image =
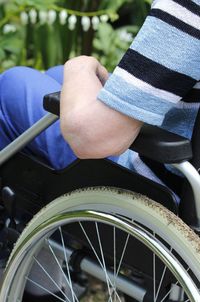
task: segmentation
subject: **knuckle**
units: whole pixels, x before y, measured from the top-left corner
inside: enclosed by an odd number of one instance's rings
[[[72,58],[65,62],[64,67],[65,68],[67,68],[73,65],[73,66],[77,64],[78,65],[86,63],[89,64],[96,64],[98,63],[97,59],[91,56],[82,55],[74,58]]]

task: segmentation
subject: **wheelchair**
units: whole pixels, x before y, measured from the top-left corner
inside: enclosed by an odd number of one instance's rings
[[[54,301],[75,302],[81,301],[136,302],[200,302],[200,177],[198,171],[200,160],[200,153],[198,147],[200,132],[196,125],[192,141],[152,126],[145,125],[131,149],[139,153],[141,157],[165,177],[170,174],[172,187],[178,187],[180,199],[179,204],[170,185],[165,186],[127,169],[107,159],[97,160],[77,160],[65,169],[56,171],[32,156],[28,156],[21,151],[25,145],[59,118],[59,92],[44,97],[44,107],[49,113],[3,150],[0,154],[0,164],[1,211],[0,224],[3,235],[0,240],[8,260],[1,284],[0,302],[25,302],[24,298],[26,287],[32,285],[50,295]],[[59,268],[65,284],[70,290],[68,295],[58,281],[55,273],[48,270],[52,262]],[[165,164],[170,164],[181,172],[185,177],[176,177],[163,168]],[[80,299],[73,287],[78,284],[88,289]],[[52,254],[47,266],[40,261],[40,253]],[[36,266],[43,278],[41,282],[31,277]],[[46,286],[46,278],[56,289],[56,294]],[[90,299],[96,290],[101,291],[101,298]],[[200,120],[199,113],[196,124]]]

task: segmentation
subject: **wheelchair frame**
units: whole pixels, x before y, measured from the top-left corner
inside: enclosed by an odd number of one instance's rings
[[[58,116],[52,113],[49,113],[40,120],[21,135],[14,141],[1,151],[0,152],[0,166],[4,163],[15,154],[23,149],[24,145],[25,146],[43,131],[59,119]],[[192,223],[191,227],[195,229],[196,231],[200,230],[200,176],[198,172],[190,162],[186,160],[184,161],[181,160],[180,162],[175,162],[169,163],[173,166],[183,174],[189,182],[191,186],[194,196],[194,207],[196,211],[196,216],[197,220]],[[144,142],[140,142],[141,139],[139,138],[132,147],[132,149],[137,151],[142,154],[142,146]],[[151,140],[155,130],[153,129],[156,127],[152,127],[150,135],[150,140]],[[158,146],[160,142],[158,137],[158,141],[156,143],[155,149],[159,148]],[[167,136],[165,139],[168,142],[171,138],[171,134],[170,137]],[[166,134],[164,130],[160,131],[161,136],[164,132],[166,136]],[[169,161],[168,157],[167,160],[163,159],[164,163]],[[186,158],[192,156],[187,154],[186,154]],[[179,136],[174,135],[175,139]],[[139,139],[139,144],[136,143]],[[150,126],[147,127],[151,128]],[[139,135],[142,136],[143,134]]]
[[[58,116],[53,113],[49,113],[19,137],[3,150],[0,153],[0,164],[2,165],[15,154],[17,153],[33,139],[39,134],[53,123],[58,120]],[[196,218],[194,222],[191,227],[196,231],[199,231],[200,223],[200,177],[196,169],[190,164],[188,160],[182,161],[184,159],[182,157],[189,159],[191,156],[189,147],[186,150],[184,154],[180,154],[180,158],[177,163],[177,158],[173,160],[171,164],[185,175],[191,185],[193,191],[194,197],[194,206],[196,210]],[[165,197],[162,202],[167,208],[176,213],[177,211],[173,197],[167,188],[162,188],[158,186],[157,188]],[[135,177],[136,184],[134,188],[135,191],[143,193],[147,192],[152,183],[148,180],[145,184],[144,180],[137,182]],[[171,134],[168,136],[165,132],[163,142],[164,146],[160,153],[162,158],[162,153],[166,159],[166,157],[171,160],[170,156],[163,151],[169,142],[171,138]],[[133,149],[142,153],[141,149],[141,145],[143,145],[143,141],[142,134],[137,140],[133,147]],[[97,163],[102,162],[97,160],[92,162],[103,172],[105,167],[110,166],[109,161],[105,160],[103,165]],[[82,169],[84,174],[88,167],[91,163],[91,161],[83,161],[81,165],[79,160],[77,162],[80,170]],[[133,190],[129,181],[128,176],[121,187]],[[151,198],[159,202],[159,196],[155,197],[157,196],[153,192]],[[122,181],[123,177],[127,172],[123,174],[123,168],[121,168],[120,175],[121,173],[120,181]],[[153,149],[158,147],[160,143],[159,138],[153,147]],[[177,138],[176,135],[170,147],[175,149],[174,142]],[[97,180],[94,179],[94,185],[96,186],[100,185]],[[79,184],[77,188],[86,186],[85,185]],[[188,142],[185,141],[186,148],[188,146]],[[53,111],[57,113],[55,110],[55,103]],[[138,301],[143,301],[140,297]],[[145,150],[145,155],[149,156],[148,155]],[[111,175],[114,177],[115,172]],[[180,143],[180,139],[179,137],[178,143]],[[116,165],[112,164],[112,168]],[[98,216],[98,212],[94,214]],[[67,172],[71,169],[66,169]],[[107,185],[112,185],[112,181],[111,183]],[[143,185],[141,188],[141,182]],[[87,215],[91,215],[88,212]],[[139,188],[136,189],[137,185]],[[86,164],[84,167],[84,162]],[[198,301],[194,299],[193,301]],[[165,162],[165,159],[162,161]],[[112,220],[112,216],[110,219]]]

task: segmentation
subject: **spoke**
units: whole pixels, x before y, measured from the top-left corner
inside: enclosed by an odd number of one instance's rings
[[[106,279],[108,280],[107,284],[110,298],[109,298],[108,302],[112,301],[112,296],[114,291],[115,298],[116,296],[120,302],[121,300],[116,290],[116,288],[109,278],[108,274],[107,273],[106,267],[105,260],[102,247],[101,242],[98,226],[97,222],[95,222],[96,229],[99,245],[102,259],[104,267],[104,270],[106,275]],[[110,288],[110,284],[111,286],[111,291]],[[115,280],[114,281],[115,283]]]
[[[97,235],[100,251],[103,264],[106,280],[109,296],[109,298],[110,296],[109,301],[111,300],[111,302],[112,302],[112,293],[110,289],[109,279],[108,276],[106,268],[105,260],[102,247],[99,231],[98,226],[96,221],[95,224]],[[114,291],[114,288],[112,284],[111,285]]]
[[[124,247],[122,253],[119,263],[118,268],[116,274],[116,276],[118,276],[121,266],[124,256],[124,254],[125,254],[129,239],[130,238],[130,234],[128,234],[126,239]]]
[[[153,296],[154,300],[153,301],[155,302],[156,300],[156,256],[154,252],[153,254]],[[155,231],[153,234],[154,238],[155,236]]]
[[[108,279],[109,282],[112,286],[112,283],[109,277],[105,271],[105,269],[97,253],[90,240],[84,228],[81,223],[80,221],[79,224],[86,238],[92,249],[92,250],[94,253],[98,261],[98,262],[100,265],[105,274],[106,276],[107,275]],[[119,298],[118,294],[117,292],[117,295]]]
[[[38,260],[34,257],[33,257],[36,262],[39,266],[49,278],[60,291],[69,302],[71,301],[67,298],[67,297],[63,291],[60,287],[55,281],[49,274]]]
[[[114,281],[115,289],[116,287],[116,278],[117,278],[120,271],[122,262],[125,254],[128,243],[130,236],[130,234],[128,234],[125,241],[124,247],[122,251],[122,252],[118,266],[117,271],[115,267]],[[115,241],[114,246],[116,246],[116,242]],[[114,266],[116,267],[116,261]],[[133,222],[133,218],[131,221]],[[114,254],[114,258],[115,260],[115,256]],[[116,239],[116,234],[115,237]],[[114,250],[115,252],[115,247]],[[118,297],[119,299],[119,296]],[[121,302],[121,299],[120,300]]]
[[[102,269],[104,270],[103,265],[101,262],[101,261],[98,255],[95,250],[95,249],[92,244],[86,232],[81,223],[80,221],[79,224],[86,238],[92,249],[92,250],[94,253]]]
[[[164,302],[165,298],[171,293],[172,289],[172,287],[166,294],[160,302]],[[190,270],[189,266],[186,270],[188,272]],[[177,281],[177,282],[173,284],[178,285],[179,282]]]
[[[66,300],[63,300],[63,299],[59,297],[55,294],[39,284],[31,279],[27,277],[26,278],[27,280],[43,290],[53,296],[59,300],[63,302],[66,302]],[[70,302],[69,299],[68,301]],[[20,300],[19,302],[21,302]]]
[[[163,270],[163,271],[160,282],[158,288],[155,299],[155,302],[156,302],[161,288],[162,284],[162,282],[163,282],[167,267],[165,266]],[[170,249],[170,252],[172,252],[173,248],[172,250],[172,246]]]
[[[111,291],[111,296],[113,294],[113,291],[116,296],[117,299],[118,297],[118,301],[121,302],[121,299],[117,292],[117,290],[116,292],[114,288],[112,288]],[[110,297],[108,301],[109,302],[111,301],[111,297]]]
[[[161,301],[162,302],[164,301],[166,297],[170,294],[171,290],[171,288],[163,298]]]
[[[67,255],[66,251],[65,246],[63,235],[61,227],[59,227],[59,230],[61,238],[62,245],[64,254],[65,262],[67,268],[67,272],[69,281],[69,286],[71,291],[73,302],[75,302],[75,298],[74,300],[75,297],[78,302],[78,300],[74,292],[72,284],[70,270],[69,271],[69,266],[68,262]]]
[[[61,272],[63,275],[66,281],[72,292],[72,293],[73,300],[75,296],[76,301],[79,301],[75,294],[73,290],[72,286],[72,284],[70,288],[70,282],[67,277],[61,266],[59,261],[49,241],[49,239],[46,241],[48,242],[48,246],[57,264],[61,271]]]
[[[114,268],[114,279],[113,286],[115,291],[114,296],[114,302],[116,302],[116,229],[117,228],[113,227],[113,255],[114,259],[113,260],[114,264],[113,262]]]
[[[170,289],[163,298],[160,302],[163,302],[167,296],[171,293],[172,289],[171,287]],[[177,285],[178,285],[178,281],[174,284]]]
[[[163,270],[162,276],[159,284],[155,299],[155,302],[156,302],[161,288],[162,284],[166,271],[167,267],[165,266]]]
[[[126,238],[124,247],[122,253],[119,263],[118,268],[116,274],[116,276],[118,276],[121,266],[124,256],[124,255],[126,251],[127,246],[130,236],[130,234],[128,234]],[[130,222],[130,220],[126,219],[123,217],[124,220]],[[117,217],[121,218],[120,214],[119,216],[118,214]],[[132,218],[131,222],[135,221],[133,219]]]

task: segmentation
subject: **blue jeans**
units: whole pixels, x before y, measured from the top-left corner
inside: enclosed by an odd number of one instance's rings
[[[56,66],[43,73],[28,67],[14,67],[0,75],[0,149],[2,149],[37,121],[48,113],[43,108],[43,99],[44,95],[61,90],[61,88],[63,77],[63,66]],[[76,159],[76,157],[68,144],[63,138],[60,131],[60,124],[58,120],[57,122],[47,129],[25,147],[25,152],[36,156],[49,165],[57,169],[64,168]]]

